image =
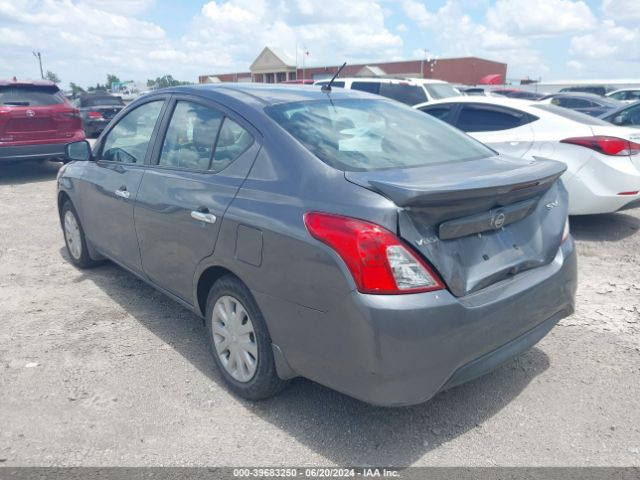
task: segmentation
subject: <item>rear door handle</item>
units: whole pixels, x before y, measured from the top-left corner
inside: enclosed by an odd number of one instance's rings
[[[115,191],[115,195],[125,199],[129,199],[130,197],[130,192],[124,186],[119,189]]]
[[[217,218],[214,214],[210,213],[207,209],[199,208],[201,209],[191,211],[191,217],[196,220],[212,224],[216,222]]]

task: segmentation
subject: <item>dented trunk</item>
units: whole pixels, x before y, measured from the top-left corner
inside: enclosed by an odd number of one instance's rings
[[[434,265],[454,295],[461,296],[474,292],[526,270],[547,264],[552,261],[560,245],[567,214],[567,194],[559,178],[567,167],[562,163],[543,159],[527,161],[500,156],[492,158],[411,168],[362,172],[344,172],[347,180],[386,196],[399,207],[398,234]]]

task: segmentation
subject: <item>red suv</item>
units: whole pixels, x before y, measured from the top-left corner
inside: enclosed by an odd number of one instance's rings
[[[58,87],[51,81],[18,81],[14,78],[13,80],[0,80],[0,162],[8,160],[27,160],[64,159],[65,144],[85,138],[78,109],[72,107]]]

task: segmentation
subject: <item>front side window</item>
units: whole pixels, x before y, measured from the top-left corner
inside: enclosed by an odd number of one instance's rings
[[[419,111],[394,102],[370,99],[335,99],[331,102],[324,100],[287,103],[270,106],[265,109],[268,115],[319,159],[337,169],[345,171],[366,171],[393,168],[408,168],[440,163],[448,163],[487,157],[495,155],[493,151],[455,129]]]
[[[104,141],[101,159],[124,163],[143,164],[155,126],[165,100],[159,100],[146,103],[136,108],[123,117],[113,129],[109,131]]]
[[[510,129],[522,125],[524,114],[516,111],[510,111],[478,105],[464,105],[460,113],[457,123],[457,127],[466,132],[474,132],[497,131]]]
[[[222,113],[214,109],[195,103],[187,101],[178,101],[174,110],[163,144],[159,161],[159,165],[190,169],[205,170],[209,169],[214,146],[223,117]]]

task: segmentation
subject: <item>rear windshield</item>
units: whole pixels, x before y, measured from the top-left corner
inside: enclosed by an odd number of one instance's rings
[[[494,156],[493,151],[454,128],[422,112],[385,100],[344,99],[331,101],[325,100],[279,104],[265,108],[267,114],[321,160],[337,169],[347,171],[367,171],[394,168],[416,167],[439,163],[447,163]]]
[[[0,104],[14,106],[37,106],[61,104],[67,102],[61,91],[57,87],[51,86],[26,86],[8,86],[0,87]]]
[[[444,83],[442,84],[424,84],[424,86],[428,92],[430,96],[434,99],[440,99],[452,97],[456,96],[460,96],[460,92],[452,86],[448,84]]]
[[[611,126],[608,122],[592,116],[570,109],[549,104],[536,104],[531,107],[553,113],[567,119],[587,125],[606,125]]]
[[[110,97],[106,97],[85,98],[80,100],[80,105],[84,107],[105,106],[103,105],[118,106],[123,106],[124,104],[123,100],[119,97],[114,96]]]

